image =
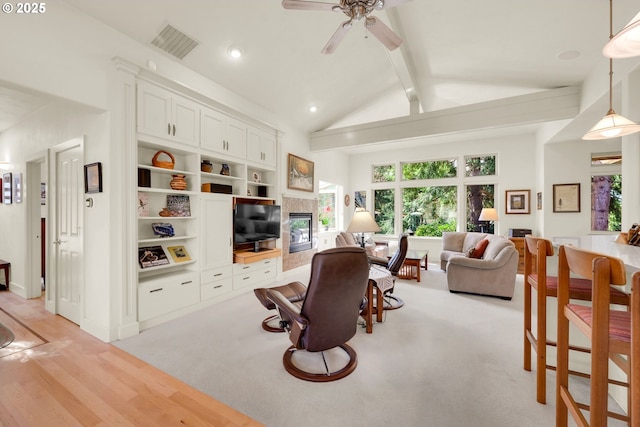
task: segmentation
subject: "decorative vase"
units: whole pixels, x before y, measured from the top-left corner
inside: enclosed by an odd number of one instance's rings
[[[211,173],[213,169],[213,165],[211,161],[207,160],[202,160],[201,165],[201,171],[204,172]]]
[[[176,174],[171,176],[173,177],[170,183],[170,187],[175,190],[186,190],[187,186],[187,181],[186,183],[185,175],[180,174]]]

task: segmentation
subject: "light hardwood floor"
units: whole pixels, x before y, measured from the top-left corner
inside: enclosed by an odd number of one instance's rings
[[[155,426],[262,426],[264,425],[223,404],[112,345],[103,342],[82,331],[78,326],[61,317],[46,312],[43,299],[27,300],[3,290],[0,294],[0,322],[11,328],[16,338],[13,344],[0,350],[0,426]]]

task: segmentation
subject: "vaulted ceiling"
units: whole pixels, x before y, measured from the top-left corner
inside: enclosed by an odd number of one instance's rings
[[[308,132],[410,115],[412,99],[415,111],[426,112],[569,86],[579,86],[594,68],[607,62],[600,52],[609,34],[609,2],[605,0],[525,0],[448,1],[414,0],[374,14],[405,40],[400,48],[390,52],[366,31],[362,22],[356,23],[333,54],[324,55],[319,52],[346,16],[339,12],[287,10],[276,0],[64,0],[70,5],[153,49],[151,42],[168,23],[198,42],[198,46],[178,62],[276,114]],[[614,4],[614,29],[622,28],[640,9],[635,0],[616,0]],[[226,54],[231,45],[240,46],[245,54],[235,61]],[[317,106],[315,114],[308,111],[311,106]]]

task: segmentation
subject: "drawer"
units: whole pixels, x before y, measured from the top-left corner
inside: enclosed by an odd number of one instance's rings
[[[160,278],[146,282],[139,287],[138,292],[138,320],[143,321],[178,309],[186,306],[198,303],[200,299],[200,285],[197,273],[192,273]]]
[[[208,283],[201,285],[201,298],[203,301],[209,299],[214,298],[225,293],[230,292],[233,288],[231,275],[227,278]]]
[[[274,264],[274,266],[262,269],[262,270],[252,272],[244,274],[236,275],[233,278],[233,290],[243,288],[248,286],[252,286],[264,282],[271,282],[275,280],[276,276],[276,269]]]
[[[247,264],[237,263],[233,264],[233,275],[242,274],[246,274],[246,273],[273,266],[274,268],[277,264],[277,258],[270,258],[264,259],[256,262]]]
[[[224,267],[208,270],[201,273],[200,282],[203,284],[226,279],[231,279],[233,271],[233,267],[230,265]]]

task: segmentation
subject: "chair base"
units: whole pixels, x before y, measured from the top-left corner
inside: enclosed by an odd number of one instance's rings
[[[386,301],[389,303],[384,305],[383,310],[395,310],[400,308],[404,306],[404,301],[400,298],[395,296],[389,295],[386,295],[385,298],[391,301]],[[395,302],[390,302],[393,301]]]
[[[275,326],[270,325],[272,322],[277,321],[279,325],[280,318],[281,317],[277,314],[265,318],[262,322],[262,327],[265,331],[270,332],[277,333],[281,333],[285,332],[285,329],[279,326]]]
[[[348,363],[343,367],[337,371],[318,374],[319,373],[311,373],[303,370],[294,365],[292,358],[293,355],[297,349],[292,345],[286,350],[283,356],[283,364],[286,371],[290,374],[299,379],[314,382],[328,382],[341,379],[347,376],[353,372],[357,365],[357,354],[353,348],[346,344],[337,346],[346,352],[349,357]]]

